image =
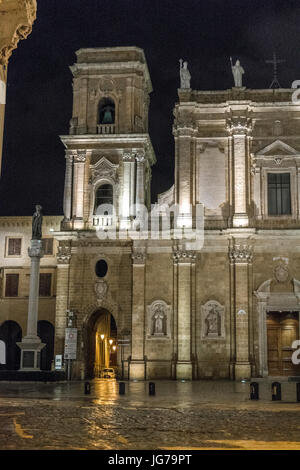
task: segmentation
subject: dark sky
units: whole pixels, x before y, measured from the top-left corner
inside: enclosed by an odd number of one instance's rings
[[[155,201],[157,193],[167,190],[173,183],[173,159],[174,149],[172,133],[173,107],[177,100],[177,89],[179,85],[179,58],[187,59],[192,77],[191,86],[195,89],[226,89],[234,86],[228,57],[239,58],[245,70],[244,83],[248,88],[268,88],[272,79],[272,67],[264,63],[265,59],[271,58],[273,50],[287,61],[279,68],[279,78],[282,87],[290,87],[293,80],[300,79],[300,0],[75,0],[38,0],[38,15],[31,34],[27,40],[20,42],[9,63],[6,113],[2,176],[0,183],[0,215],[29,215],[33,213],[34,205],[38,202],[44,207],[44,214],[62,214],[62,204],[65,163],[63,146],[58,136],[68,133],[68,125],[72,110],[72,77],[68,66],[75,62],[75,50],[86,47],[137,46],[144,49],[153,85],[150,109],[150,134],[158,161],[153,170],[152,194]]]

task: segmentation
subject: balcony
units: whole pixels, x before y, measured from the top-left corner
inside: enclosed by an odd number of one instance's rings
[[[116,130],[116,128],[115,124],[98,124],[97,127],[97,134],[106,134],[104,135],[111,134],[115,134]]]
[[[104,229],[107,227],[111,227],[113,224],[114,219],[113,215],[94,215],[93,218],[93,226],[96,227],[103,227]]]

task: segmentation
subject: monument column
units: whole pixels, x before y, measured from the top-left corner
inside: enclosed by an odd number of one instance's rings
[[[230,264],[233,282],[233,298],[235,341],[234,374],[236,380],[246,379],[251,377],[251,367],[249,359],[249,284],[249,266],[252,262],[252,248],[247,244],[247,240],[239,240],[238,243],[234,243],[229,252]]]
[[[248,150],[249,150],[248,137],[252,130],[251,121],[248,117],[230,117],[227,122],[227,130],[229,134],[230,144],[229,146],[231,153],[230,157],[232,165],[234,178],[232,191],[233,195],[232,199],[233,203],[233,227],[247,227],[249,224],[249,219],[247,209],[247,196],[250,189],[248,186],[248,181],[249,161],[250,158]]]
[[[174,262],[177,269],[177,303],[178,307],[177,318],[177,352],[176,375],[176,379],[186,379],[191,380],[193,376],[191,339],[192,303],[192,266],[195,262],[196,254],[191,251],[183,251],[179,250],[174,252]]]
[[[132,344],[130,370],[130,379],[137,379],[144,380],[145,378],[144,343],[145,330],[145,273],[146,251],[145,247],[134,247],[132,255],[132,333]]]
[[[69,275],[70,269],[71,249],[71,245],[69,241],[61,241],[58,247],[57,260],[57,275],[56,302],[55,325],[55,355],[60,354],[64,355],[64,348],[65,332],[67,317],[69,294]]]
[[[37,335],[38,310],[39,296],[39,282],[40,260],[43,256],[42,239],[42,221],[41,206],[37,205],[36,207],[36,211],[33,216],[31,245],[28,249],[28,253],[31,259],[30,284],[28,309],[27,330],[26,336],[22,338],[22,342],[16,344],[21,348],[21,361],[20,370],[25,371],[36,371],[40,370],[40,351],[45,346]]]

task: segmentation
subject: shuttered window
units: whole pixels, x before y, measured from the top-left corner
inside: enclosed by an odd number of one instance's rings
[[[290,179],[290,173],[268,173],[268,215],[291,215],[291,202]]]
[[[39,291],[39,296],[45,297],[47,296],[51,296],[51,273],[42,273],[40,274]]]
[[[53,238],[46,238],[42,239],[42,245],[44,252],[45,255],[52,255],[53,253]]]
[[[9,238],[8,241],[8,255],[10,256],[17,255],[21,255],[21,238]]]
[[[18,295],[19,278],[19,274],[6,274],[5,294],[6,297],[17,297]]]

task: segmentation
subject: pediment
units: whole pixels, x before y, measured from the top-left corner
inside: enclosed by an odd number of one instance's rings
[[[296,156],[300,155],[299,151],[298,151],[289,145],[282,141],[278,139],[277,140],[273,142],[265,147],[259,150],[256,154],[258,156],[266,157],[283,156],[281,157],[288,156]]]
[[[107,158],[103,156],[93,165],[91,165],[91,178],[93,182],[94,182],[102,178],[107,178],[116,181],[117,177],[117,169],[119,165],[118,164],[114,164],[107,159]]]

